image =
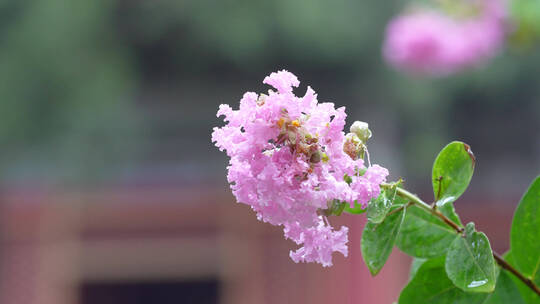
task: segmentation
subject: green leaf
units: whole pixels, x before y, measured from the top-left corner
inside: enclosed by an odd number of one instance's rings
[[[366,218],[367,216],[368,221],[376,224],[380,223],[384,220],[386,215],[388,211],[392,205],[392,201],[386,197],[385,193],[383,191],[377,198],[370,200],[367,209]]]
[[[421,303],[430,304],[480,304],[487,298],[488,294],[482,293],[468,293],[463,291],[455,286],[446,275],[444,267],[444,256],[439,258],[428,260],[421,265],[414,277],[402,291],[399,298],[399,304],[417,304]]]
[[[475,157],[467,144],[458,141],[454,141],[446,146],[438,155],[434,163],[432,173],[432,181],[435,200],[439,207],[447,203],[453,202],[460,196],[461,196],[468,186],[473,174],[475,163]]]
[[[459,236],[455,231],[440,219],[426,211],[414,205],[408,208],[406,216],[401,228],[401,232],[398,237],[397,246],[404,252],[414,257],[423,258],[431,258],[444,255],[453,241]],[[462,225],[451,203],[438,208],[439,211],[455,222]]]
[[[367,210],[367,219],[371,222],[376,224],[381,222],[385,219],[386,215],[392,206],[393,202],[396,197],[396,192],[397,184],[388,189],[383,189],[378,197],[370,201]]]
[[[445,265],[446,271],[448,276],[455,285],[461,289],[468,292],[491,292],[495,289],[496,281],[496,269],[492,251],[487,237],[482,232],[476,232],[473,223],[468,223],[465,230],[465,237],[456,238],[451,245],[447,253]]]
[[[344,209],[348,204],[349,203],[339,201],[339,200],[334,199],[334,200],[328,203],[328,208],[323,210],[324,214],[327,216],[335,215],[338,216],[344,211]]]
[[[490,294],[484,304],[505,304],[509,303],[516,304],[525,304],[516,285],[510,276],[505,270],[501,270],[497,279],[495,290],[492,294]]]
[[[526,276],[530,278],[538,286],[540,286],[540,175],[533,182],[522,198],[515,212],[512,224],[510,236],[511,249],[516,263],[516,267]]]
[[[406,208],[402,207],[395,207],[391,210],[399,210],[387,215],[383,222],[378,224],[370,222],[366,223],[362,236],[361,245],[362,256],[372,275],[376,275],[384,265],[393,248],[406,212]]]
[[[349,203],[345,204],[343,211],[352,214],[361,214],[367,211],[367,208],[363,208],[362,205],[357,203],[357,201],[354,202],[354,207],[350,207]]]
[[[540,296],[539,296],[534,292],[526,285],[516,277],[513,275],[509,275],[517,287],[525,303],[530,304],[540,304]],[[510,264],[516,268],[516,264],[513,255],[512,251],[508,251],[504,256],[505,260]]]
[[[423,263],[427,261],[427,259],[419,258],[413,258],[413,260],[411,264],[411,267],[409,277],[411,279],[415,276],[418,270]]]

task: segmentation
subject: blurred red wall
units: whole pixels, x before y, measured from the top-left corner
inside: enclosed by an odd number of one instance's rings
[[[365,217],[347,215],[330,219],[334,226],[346,225],[350,228],[349,241],[349,258],[334,254],[334,267],[325,268],[317,264],[295,264],[288,256],[289,250],[296,248],[294,243],[284,239],[280,228],[258,222],[248,206],[235,203],[230,192],[213,186],[177,188],[152,186],[114,188],[86,193],[33,193],[22,191],[4,192],[1,200],[0,303],[34,303],[45,304],[82,303],[80,287],[87,282],[128,282],[143,281],[160,282],[217,279],[219,283],[219,303],[233,304],[250,303],[272,304],[277,303],[391,303],[397,299],[400,291],[407,281],[410,258],[395,249],[386,265],[377,277],[371,277],[361,258],[360,239]],[[496,250],[502,253],[507,246],[513,206],[499,198],[497,202],[460,201],[457,208],[464,222],[475,220],[478,229],[486,232]]]

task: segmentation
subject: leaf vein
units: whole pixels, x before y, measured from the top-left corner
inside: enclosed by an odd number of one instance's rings
[[[475,259],[474,255],[469,247],[469,244],[464,239],[462,240],[465,244],[465,246],[467,250],[471,256],[474,263],[482,273],[485,277],[486,278],[488,278],[488,276],[484,271],[480,265],[479,265],[477,260]]]

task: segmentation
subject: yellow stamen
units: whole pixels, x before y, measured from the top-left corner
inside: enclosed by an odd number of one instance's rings
[[[300,126],[300,122],[297,120],[293,120],[291,123],[293,126],[298,127]]]
[[[329,160],[329,158],[327,154],[323,152],[322,154],[322,158],[321,158],[324,163],[328,162]]]
[[[280,118],[277,123],[280,128],[282,128],[282,127],[284,123],[284,119],[282,118]]]

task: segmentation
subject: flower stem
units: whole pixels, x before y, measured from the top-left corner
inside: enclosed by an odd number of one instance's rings
[[[431,207],[415,195],[404,189],[398,187],[396,194],[403,198],[408,200],[422,209],[438,217],[449,226],[455,230],[459,234],[463,233],[464,229],[443,214],[435,208],[435,204]],[[495,260],[500,267],[505,269],[509,271],[526,285],[538,295],[540,296],[540,288],[534,284],[532,280],[526,277],[515,268],[502,258],[500,255],[493,251],[493,255]],[[381,184],[381,188],[388,188],[393,185],[386,183]]]
[[[498,264],[503,268],[507,270],[513,274],[519,279],[523,282],[538,295],[540,296],[540,288],[534,284],[534,283],[531,279],[527,278],[511,265],[506,261],[498,254],[495,252],[493,252],[493,255]]]
[[[396,194],[412,202],[421,208],[430,213],[438,217],[442,220],[449,226],[453,228],[457,233],[463,233],[464,229],[455,223],[435,208],[427,204],[415,195],[402,188],[397,187]],[[435,206],[437,205],[432,205]]]

